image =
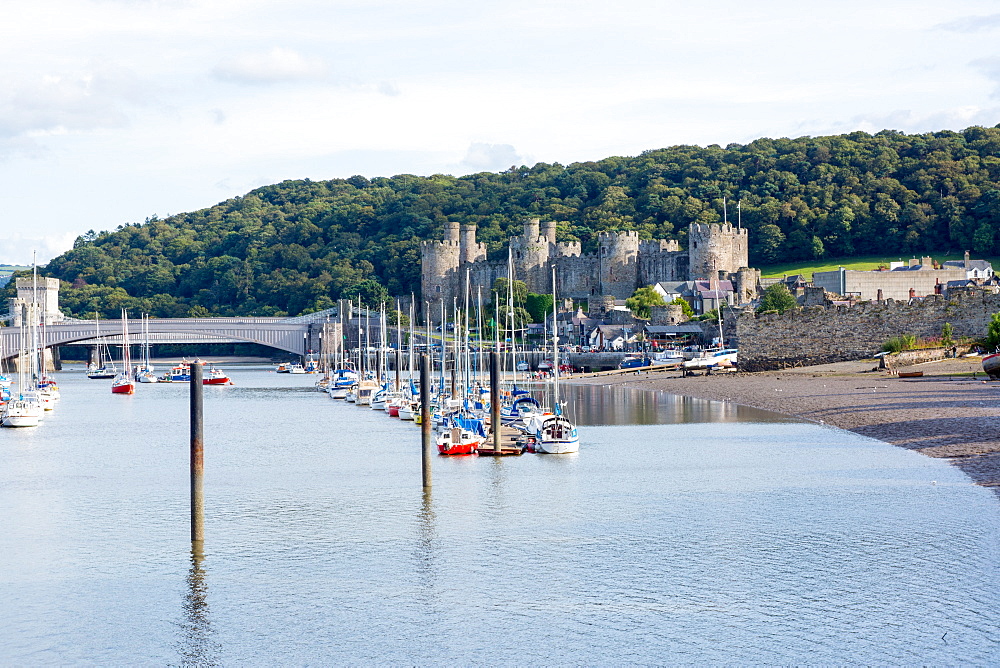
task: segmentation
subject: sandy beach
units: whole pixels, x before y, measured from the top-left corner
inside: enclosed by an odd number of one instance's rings
[[[620,384],[713,400],[728,401],[830,425],[878,439],[934,457],[947,458],[980,485],[995,487],[1000,494],[1000,382],[986,381],[979,358],[961,358],[908,366],[903,371],[923,371],[921,378],[900,378],[883,371],[872,370],[879,365],[871,360],[830,364],[771,372],[730,372],[683,377],[677,372],[658,372],[579,378],[571,382],[605,384]]]

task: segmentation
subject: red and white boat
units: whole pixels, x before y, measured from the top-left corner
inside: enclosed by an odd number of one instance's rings
[[[213,366],[211,368],[204,372],[202,381],[204,385],[221,385],[232,384],[232,382],[228,376],[221,370]]]
[[[122,344],[123,356],[123,368],[122,372],[116,375],[112,383],[111,392],[118,394],[134,394],[135,388],[130,353],[130,344],[128,335],[127,318],[127,311],[122,309],[122,328],[123,340]]]
[[[996,380],[1000,379],[1000,353],[988,355],[983,357],[981,362],[983,369],[987,374],[990,379]]]
[[[486,437],[482,421],[477,419],[448,417],[446,423],[436,434],[436,444],[441,455],[470,455],[476,453],[479,446]]]

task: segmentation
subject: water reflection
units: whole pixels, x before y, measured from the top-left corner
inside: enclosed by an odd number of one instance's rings
[[[712,401],[657,391],[646,390],[616,385],[560,384],[560,400],[566,402],[569,415],[581,425],[638,425],[716,422],[718,423],[787,421],[786,417],[729,402]],[[550,406],[552,390],[551,384],[539,385],[529,388],[539,400],[545,399]]]
[[[203,546],[197,541],[192,543],[191,564],[187,577],[187,591],[183,605],[184,619],[181,626],[182,636],[179,650],[182,666],[213,666],[220,665],[219,655],[220,647],[214,640],[214,633],[209,614],[206,574],[202,564],[204,560]]]

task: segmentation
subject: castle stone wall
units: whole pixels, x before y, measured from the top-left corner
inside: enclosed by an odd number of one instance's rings
[[[635,231],[601,233],[598,239],[599,253],[583,256],[581,242],[555,242],[556,224],[532,219],[524,222],[522,234],[509,240],[515,279],[525,281],[530,292],[547,293],[552,291],[551,267],[556,267],[559,295],[575,299],[588,299],[597,295],[610,295],[622,299],[631,296],[637,288],[657,282],[709,277],[694,274],[693,261],[703,268],[709,266],[715,271],[730,274],[746,264],[746,231],[719,225],[692,225],[690,235],[700,250],[681,251],[676,240],[640,241]],[[454,297],[463,298],[467,285],[474,293],[477,286],[490,287],[495,279],[508,274],[507,262],[487,262],[485,245],[477,242],[475,225],[448,221],[444,227],[442,242],[422,242],[422,296],[425,301],[452,301]]]
[[[907,334],[928,338],[940,336],[943,324],[947,322],[952,325],[955,337],[982,337],[993,313],[1000,312],[1000,295],[977,291],[958,291],[950,298],[934,295],[913,303],[890,300],[883,302],[862,302],[852,306],[815,306],[790,310],[781,315],[774,313],[757,315],[748,311],[738,317],[736,327],[740,347],[739,366],[750,372],[868,358],[879,351],[883,343],[890,338]]]

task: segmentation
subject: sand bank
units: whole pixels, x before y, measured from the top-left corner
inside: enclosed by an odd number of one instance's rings
[[[605,384],[620,384],[713,400],[728,401],[831,425],[875,438],[931,456],[949,459],[979,484],[1000,488],[1000,382],[985,381],[979,358],[961,358],[920,364],[904,370],[924,372],[921,378],[899,378],[882,371],[871,371],[878,364],[872,360],[831,364],[772,372],[745,373],[739,372],[683,377],[677,372],[658,372],[576,379],[572,382]]]

